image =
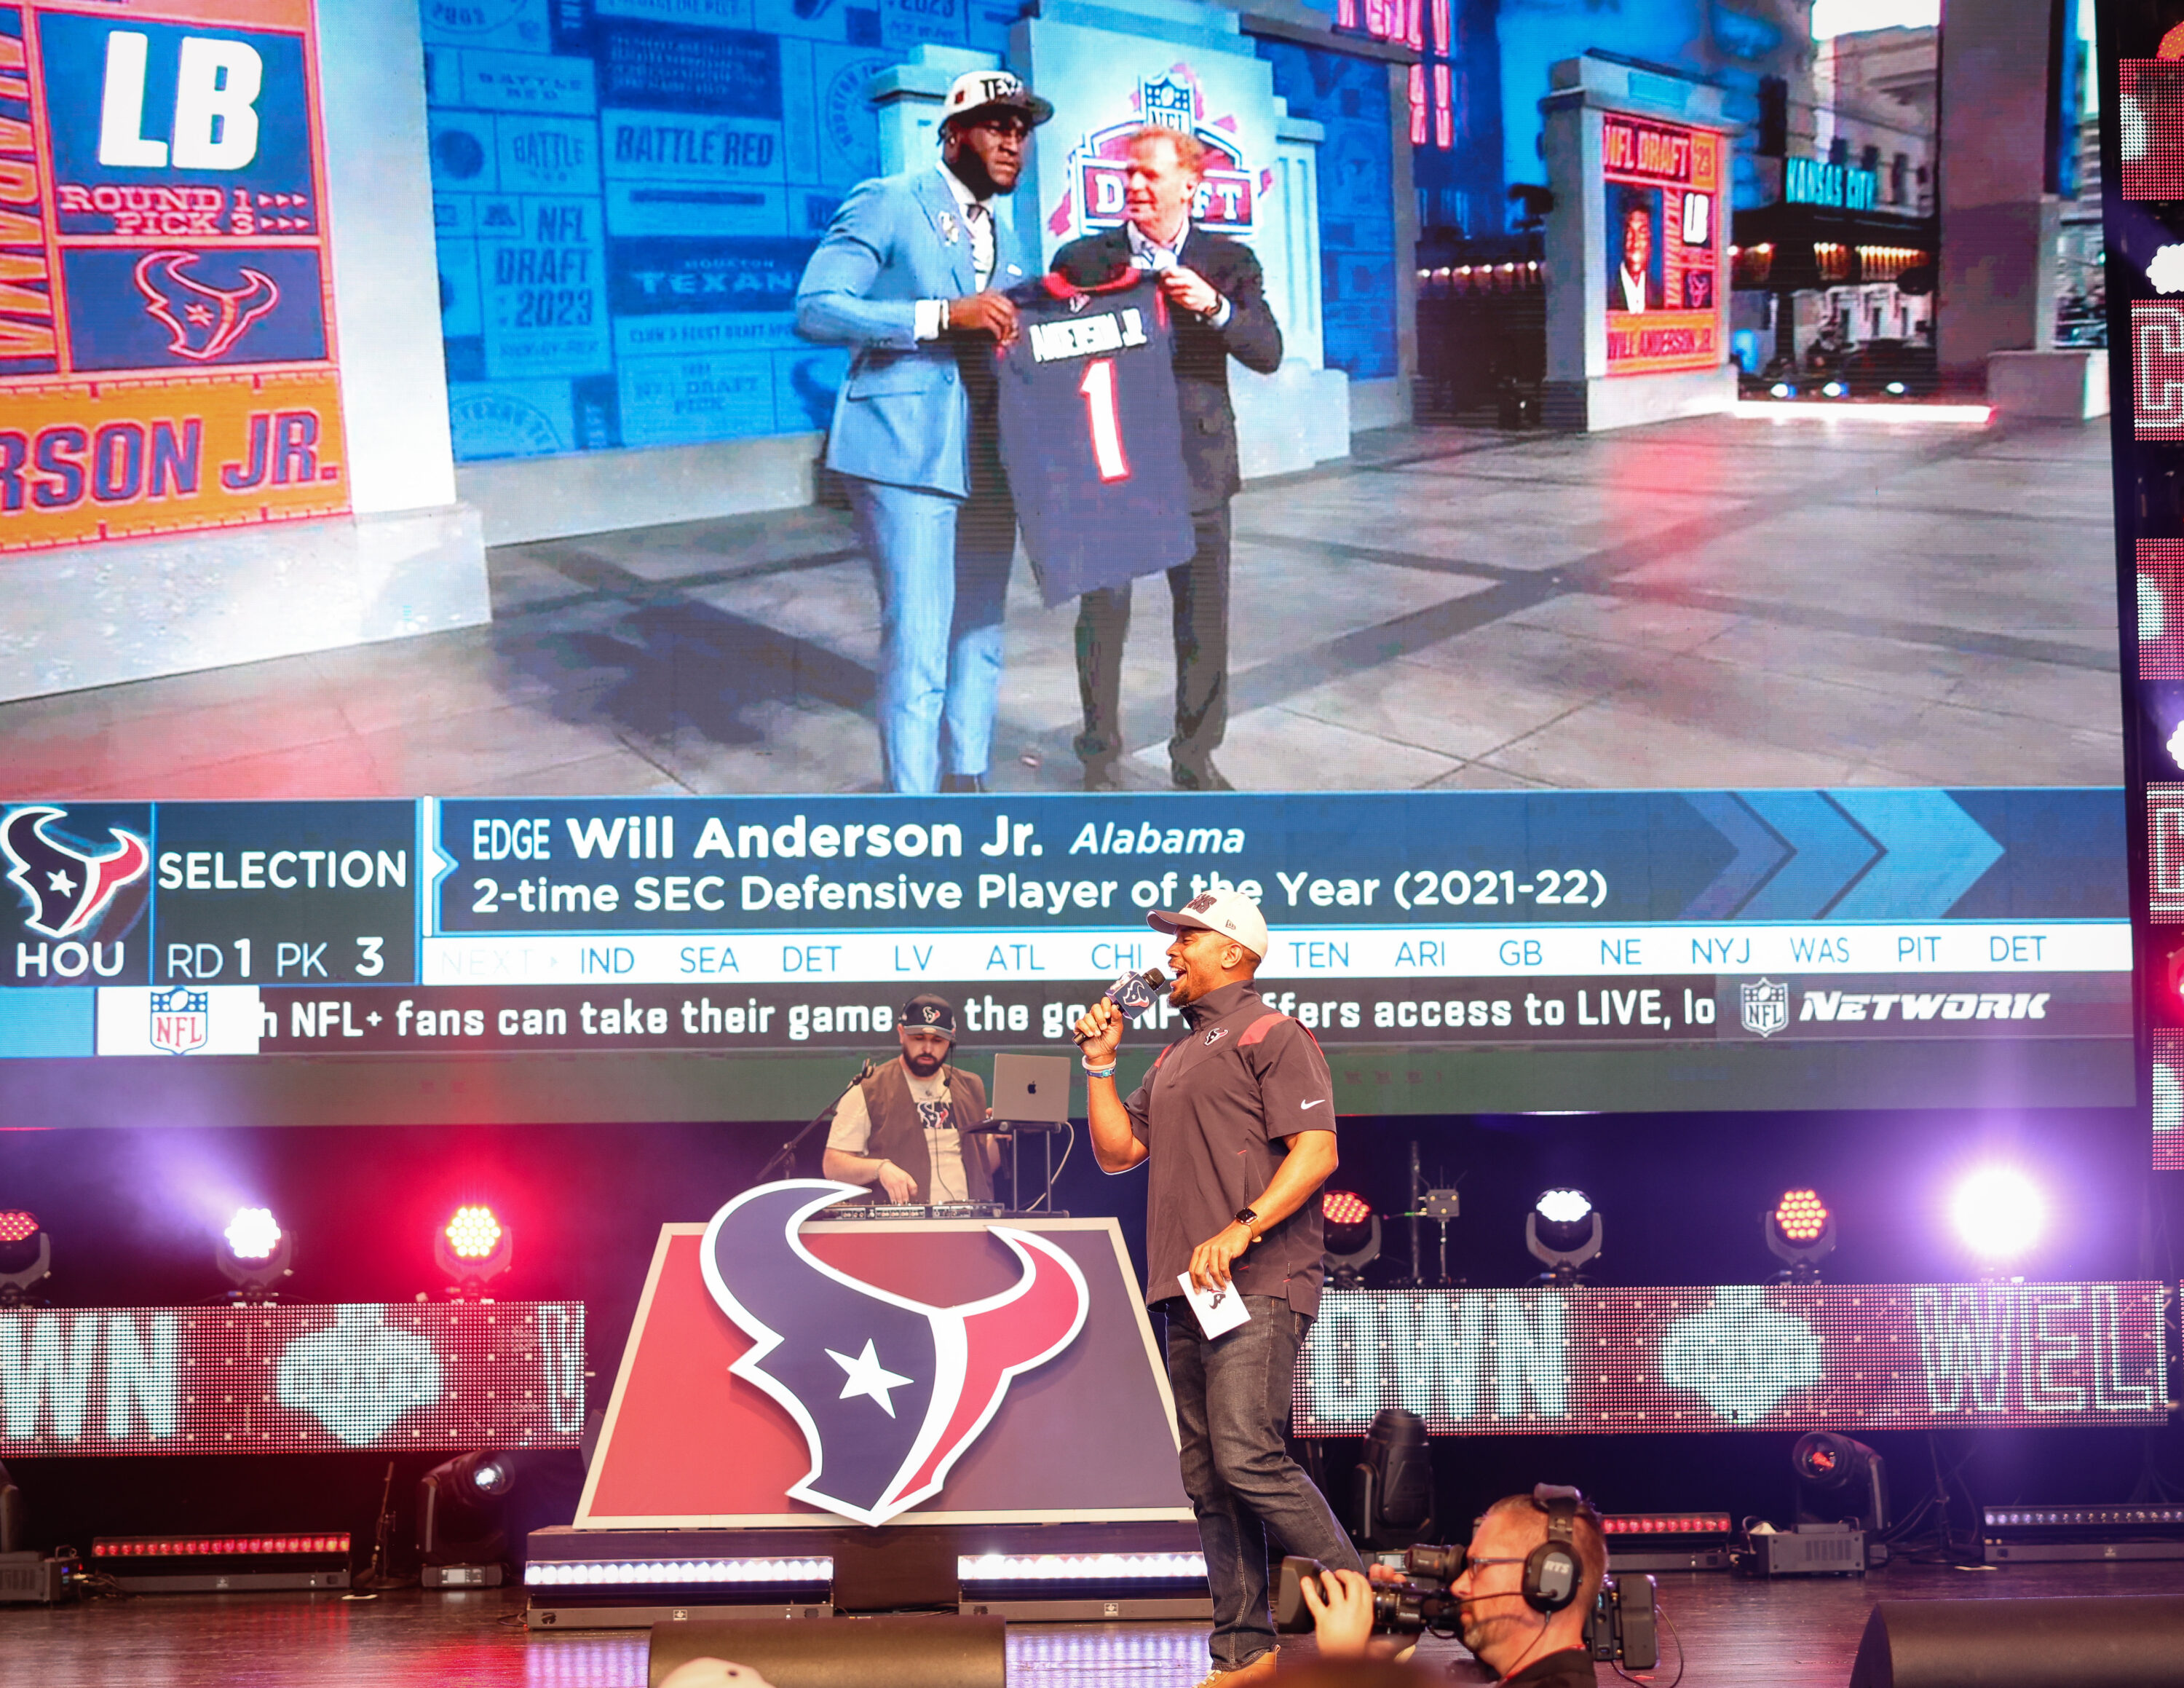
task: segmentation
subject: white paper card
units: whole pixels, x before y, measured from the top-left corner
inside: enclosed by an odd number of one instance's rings
[[[1208,1293],[1194,1286],[1188,1271],[1178,1274],[1178,1282],[1197,1317],[1204,1334],[1211,1340],[1247,1322],[1250,1316],[1242,1297],[1233,1285]]]

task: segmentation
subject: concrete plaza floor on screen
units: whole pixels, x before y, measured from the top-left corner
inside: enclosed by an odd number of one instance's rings
[[[1413,428],[1362,436],[1349,464],[1251,489],[1236,500],[1231,724],[1220,765],[1240,787],[1253,790],[2113,785],[2121,778],[2107,425],[2015,427],[1814,419],[1711,417],[1587,437]],[[7,796],[203,797],[858,791],[880,788],[872,710],[879,616],[872,578],[845,515],[820,507],[506,547],[494,553],[492,626],[0,706]],[[1047,610],[1021,560],[1015,573],[992,781],[998,789],[1073,789],[1078,778],[1072,606]],[[1173,668],[1164,583],[1139,588],[1124,685],[1131,784],[1163,789]]]

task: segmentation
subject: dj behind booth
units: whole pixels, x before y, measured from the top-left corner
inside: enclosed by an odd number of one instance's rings
[[[955,1007],[940,996],[921,992],[901,1007],[896,1027],[901,1055],[848,1089],[836,1108],[822,1161],[825,1177],[871,1187],[889,1205],[992,1203],[1000,1156],[994,1135],[983,1130],[989,1115],[984,1085],[976,1075],[947,1064],[959,1031]]]

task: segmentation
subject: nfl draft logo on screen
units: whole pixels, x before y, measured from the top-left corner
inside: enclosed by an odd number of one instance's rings
[[[731,1200],[710,1221],[700,1250],[704,1282],[715,1301],[753,1342],[729,1370],[771,1395],[794,1419],[806,1442],[811,1469],[786,1492],[792,1497],[866,1524],[878,1525],[939,1493],[955,1462],[994,1419],[1012,1379],[1054,1359],[1078,1339],[1090,1308],[1088,1285],[1076,1262],[1047,1239],[999,1225],[989,1232],[1015,1253],[1022,1271],[1013,1286],[978,1301],[941,1308],[889,1293],[818,1260],[800,1238],[800,1227],[819,1210],[862,1191],[833,1181],[799,1180],[760,1186]]]
[[[1048,222],[1056,237],[1115,228],[1124,223],[1128,137],[1148,125],[1190,134],[1206,149],[1203,179],[1191,215],[1195,226],[1213,232],[1248,237],[1256,228],[1258,195],[1271,189],[1271,172],[1254,170],[1242,151],[1238,116],[1227,113],[1208,119],[1204,91],[1187,63],[1178,62],[1157,77],[1142,79],[1131,98],[1132,114],[1127,120],[1084,134],[1071,154],[1070,187]]]

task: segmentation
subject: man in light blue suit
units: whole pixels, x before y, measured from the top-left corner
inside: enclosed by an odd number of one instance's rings
[[[834,412],[826,461],[844,478],[879,589],[883,629],[878,712],[884,775],[891,790],[914,793],[984,791],[1001,667],[1005,597],[1015,542],[1015,517],[997,447],[995,354],[1017,337],[1017,312],[1004,292],[1035,275],[1035,263],[992,214],[991,200],[1012,191],[1023,170],[1032,129],[1053,114],[1013,75],[994,70],[958,76],[944,103],[939,165],[859,184],[846,198],[808,265],[797,293],[797,330],[808,338],[858,348]]]

